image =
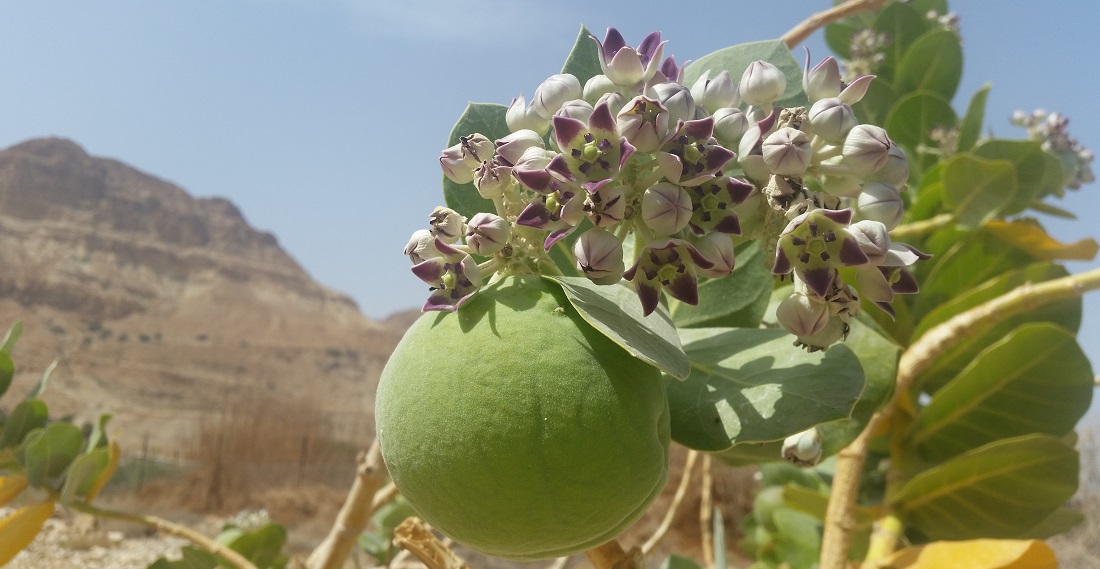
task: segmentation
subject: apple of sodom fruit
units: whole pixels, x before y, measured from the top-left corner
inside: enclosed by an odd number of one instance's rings
[[[557,284],[538,277],[512,277],[482,291],[455,313],[429,313],[420,317],[401,340],[382,373],[376,399],[377,432],[385,462],[395,485],[428,523],[468,547],[502,558],[529,560],[567,555],[606,543],[634,522],[662,489],[667,479],[669,432],[668,404],[658,370],[636,359],[581,319]]]

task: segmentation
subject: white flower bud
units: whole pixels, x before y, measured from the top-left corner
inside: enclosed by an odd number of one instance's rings
[[[812,467],[820,461],[823,451],[822,447],[823,437],[819,429],[813,427],[809,430],[791,436],[784,440],[781,452],[782,457],[789,462],[801,467]]]
[[[823,99],[837,97],[840,93],[843,86],[838,63],[833,57],[828,57],[818,64],[810,71],[809,66],[809,55],[807,51],[806,70],[803,76],[803,89],[809,101],[816,102]]]
[[[885,165],[889,157],[890,150],[893,145],[885,130],[877,126],[866,124],[861,124],[852,128],[845,140],[842,151],[844,162],[854,174],[866,178]]]
[[[600,99],[606,94],[617,91],[618,88],[606,75],[600,74],[592,77],[586,82],[582,90],[582,98],[591,104],[595,107]]]
[[[570,74],[557,74],[546,79],[535,91],[531,105],[537,114],[544,119],[550,120],[559,109],[568,101],[581,98],[582,88],[578,79]]]
[[[451,244],[457,242],[461,235],[463,235],[466,218],[454,210],[443,206],[437,206],[432,212],[429,217],[431,228],[431,234],[444,243]]]
[[[874,181],[865,184],[857,200],[857,205],[856,209],[860,218],[880,222],[889,230],[894,229],[900,222],[904,214],[904,204],[898,192],[893,186],[880,182]]]
[[[474,177],[474,171],[484,162],[492,159],[495,152],[495,146],[488,138],[479,133],[461,137],[459,143],[444,150],[441,155],[439,160],[445,175],[454,182],[458,184],[470,183]]]
[[[435,238],[429,230],[422,229],[414,232],[410,238],[404,250],[404,254],[408,256],[414,265],[429,259],[443,256],[435,246]]]
[[[743,101],[749,105],[758,106],[766,106],[780,99],[786,87],[786,79],[782,72],[775,66],[763,60],[757,60],[750,64],[742,76],[739,86],[739,92]]]
[[[483,163],[476,171],[473,182],[480,195],[486,199],[493,199],[501,197],[512,184],[512,167],[504,164],[498,159]]]
[[[810,163],[813,153],[810,139],[802,131],[789,127],[782,127],[770,135],[763,141],[761,149],[764,162],[772,173],[783,176],[798,177],[804,174]]]
[[[620,281],[625,270],[624,254],[621,242],[611,233],[601,228],[594,228],[582,233],[574,244],[573,251],[579,269],[591,280],[597,284],[613,284]]]
[[[691,88],[690,92],[696,104],[712,111],[724,107],[734,107],[739,103],[737,90],[727,70],[722,70],[711,80],[710,75],[710,70],[706,70]]]
[[[640,96],[632,99],[618,114],[616,123],[619,134],[627,139],[638,152],[651,153],[657,150],[668,132],[668,114],[664,107],[656,100]]]
[[[505,119],[509,129],[512,133],[523,129],[527,129],[536,132],[541,136],[549,130],[549,120],[541,117],[532,107],[527,106],[524,96],[521,94],[514,99],[506,111]]]
[[[728,148],[737,147],[742,137],[750,127],[751,123],[741,110],[735,107],[718,108],[713,114],[714,124],[714,136],[722,145]]]
[[[504,137],[499,139],[495,142],[497,154],[510,164],[514,165],[519,162],[520,158],[527,149],[533,147],[544,148],[544,143],[542,137],[535,131],[528,129],[520,129]]]
[[[820,100],[813,104],[808,114],[813,133],[831,144],[842,144],[851,130],[857,123],[857,119],[851,107],[836,98],[827,98]]]
[[[678,121],[686,121],[693,120],[695,116],[696,104],[689,90],[678,83],[668,82],[655,85],[651,88],[652,96],[660,102],[668,112],[668,123],[674,128]]]
[[[490,256],[502,250],[509,240],[511,235],[511,228],[508,222],[499,216],[489,213],[478,213],[471,218],[468,224],[466,232],[466,243],[474,253],[484,256]]]
[[[868,259],[868,265],[876,266],[881,264],[885,261],[891,245],[891,241],[886,227],[883,223],[872,220],[862,220],[850,225],[848,229]]]
[[[682,187],[666,182],[661,182],[644,191],[642,203],[642,218],[653,231],[660,235],[670,235],[683,229],[690,220],[693,212],[690,195]]]
[[[910,171],[907,158],[903,150],[898,145],[892,145],[889,151],[888,157],[884,165],[873,173],[870,177],[871,180],[880,181],[895,187],[900,191],[905,189],[907,184]]]
[[[697,276],[712,278],[721,278],[729,275],[733,271],[735,262],[735,252],[732,237],[728,234],[717,232],[711,232],[704,236],[694,243],[699,252],[706,258],[714,263],[713,267],[705,269],[696,267]]]
[[[555,116],[561,116],[575,119],[587,124],[593,111],[593,106],[582,99],[575,99],[565,103],[555,114]]]
[[[824,329],[829,320],[829,313],[827,305],[823,302],[814,300],[805,294],[796,292],[781,302],[776,309],[776,317],[779,323],[788,331],[797,336],[811,336]]]

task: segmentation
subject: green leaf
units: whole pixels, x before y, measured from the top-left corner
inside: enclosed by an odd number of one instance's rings
[[[938,145],[930,137],[934,128],[950,129],[956,125],[957,118],[953,109],[948,101],[940,95],[930,91],[915,91],[902,96],[891,109],[885,120],[884,127],[895,142],[911,149],[915,149],[925,146],[934,147]],[[936,160],[936,156],[929,154],[917,154],[914,158],[921,162],[923,168],[930,167]]]
[[[223,533],[218,540],[249,560],[258,568],[264,568],[271,567],[279,557],[282,549],[286,542],[287,534],[286,530],[282,525],[275,523],[269,523],[259,528],[245,533],[239,530],[235,532],[231,530]]]
[[[685,351],[691,360],[692,373],[688,380],[681,383],[667,381],[673,438],[687,447],[710,451],[729,449],[736,443],[777,441],[821,423],[848,417],[866,381],[856,355],[841,344],[824,352],[810,353],[793,345],[792,337],[783,330],[710,328],[680,330]]]
[[[1022,326],[978,355],[959,375],[937,392],[928,404],[921,410],[907,433],[906,452],[915,452],[925,463],[937,463],[968,450],[1005,438],[1035,433],[1059,436],[1071,431],[1087,410],[1092,399],[1093,375],[1089,361],[1072,334],[1051,324],[1038,323]]]
[[[931,28],[931,24],[925,16],[906,4],[895,2],[888,5],[877,14],[872,28],[886,35],[888,44],[884,51],[884,62],[874,70],[877,75],[886,81],[893,82],[899,62],[903,60],[905,52],[915,40]]]
[[[943,195],[944,205],[951,209],[959,225],[969,228],[977,228],[1009,208],[1016,196],[1017,191],[1016,168],[1012,162],[1007,160],[988,160],[964,153],[955,155],[946,163],[943,175]]]
[[[644,316],[641,305],[634,290],[625,284],[609,285],[598,285],[583,277],[547,276],[547,278],[561,285],[570,302],[588,323],[635,357],[678,379],[685,379],[690,372],[689,361],[681,346],[680,339],[666,310],[660,307],[649,316]]]
[[[39,380],[38,380],[25,397],[25,399],[33,399],[41,396],[44,392],[51,374],[56,368],[60,360],[56,359],[55,358],[43,373]]]
[[[775,105],[784,107],[807,106],[807,101],[801,87],[802,77],[802,67],[794,58],[784,42],[780,40],[766,40],[737,45],[725,48],[704,56],[690,63],[683,69],[681,83],[690,86],[706,71],[710,69],[712,77],[722,70],[727,70],[735,82],[739,81],[745,71],[753,61],[764,60],[774,65],[782,71],[786,79],[786,88],[781,98]]]
[[[909,5],[913,7],[917,12],[919,14],[927,14],[930,12],[935,12],[938,16],[946,15],[949,11],[947,0],[910,0]]]
[[[676,326],[681,328],[698,327],[757,327],[767,307],[774,277],[763,261],[763,242],[754,242],[737,252],[735,268],[732,274],[724,278],[703,280],[699,285],[699,302],[696,307],[676,300],[670,301],[669,312]]]
[[[663,561],[660,566],[660,569],[701,569],[700,566],[691,559],[674,554],[672,554]]]
[[[981,134],[988,95],[991,86],[987,83],[972,96],[965,115],[959,124],[959,135],[957,145],[957,151],[968,151],[973,148]]]
[[[937,256],[931,260],[927,276],[921,279],[921,290],[914,301],[914,318],[920,319],[925,313],[953,297],[1003,273],[1034,263],[1034,258],[1019,250],[1009,246],[985,230],[967,231],[949,228],[935,233],[926,243],[930,252]],[[928,270],[922,266],[918,263],[919,270]],[[942,245],[935,245],[938,240]]]
[[[786,484],[783,489],[784,504],[788,507],[812,516],[818,520],[824,521],[830,496],[828,489],[822,491],[814,490],[795,484]],[[876,519],[876,513],[873,508],[857,505],[854,509],[853,513],[858,528],[869,528]]]
[[[0,351],[5,352],[10,356],[15,345],[21,336],[23,331],[23,321],[16,321],[9,328],[0,344]]]
[[[5,351],[0,351],[0,397],[4,394],[10,386],[12,380],[14,375],[14,362],[10,354]]]
[[[846,59],[850,59],[851,49],[851,36],[859,30],[855,26],[843,23],[835,23],[827,26],[824,35],[825,42],[828,48],[840,58]]]
[[[1039,141],[991,139],[982,142],[973,148],[973,152],[975,156],[995,160],[1006,160],[1014,163],[1017,191],[1003,211],[1004,216],[1021,213],[1031,206],[1035,201],[1058,191],[1062,185],[1061,168],[1057,163],[1057,158],[1042,150]],[[1048,169],[1054,172],[1048,175]]]
[[[207,551],[199,549],[193,546],[184,546],[180,551],[182,559],[171,561],[161,557],[148,567],[148,569],[216,569],[219,565],[219,561],[217,557]]]
[[[891,85],[884,79],[877,78],[872,80],[864,97],[852,107],[861,123],[883,124],[887,115],[900,96]]]
[[[89,492],[104,471],[108,468],[110,461],[109,451],[105,448],[97,448],[88,453],[79,456],[73,461],[67,472],[61,494],[61,500],[63,504],[67,505],[81,497],[87,496]]]
[[[20,444],[28,433],[35,429],[44,427],[48,420],[48,409],[46,404],[38,399],[22,400],[12,411],[3,425],[3,431],[0,435],[0,449],[14,447]]]
[[[791,567],[797,569],[809,569],[816,566],[821,543],[821,523],[809,515],[787,508],[780,508],[774,512],[773,516],[778,532],[774,541],[776,554],[780,563],[787,563]]]
[[[764,465],[775,464],[782,460],[781,453],[782,441],[771,441],[767,442],[749,442],[737,444],[725,450],[709,451],[714,456],[730,466],[737,467],[752,465]]]
[[[1019,535],[1015,538],[1046,539],[1068,532],[1086,519],[1084,514],[1079,511],[1068,508],[1059,508],[1052,514],[1035,526]]]
[[[83,441],[81,430],[71,423],[53,423],[41,430],[39,436],[27,439],[22,447],[23,463],[26,469],[28,481],[33,487],[41,487],[51,479],[60,476],[71,464],[79,454]]]
[[[902,91],[919,91],[924,90],[933,92],[950,101],[954,96],[962,76],[963,62],[963,54],[958,35],[951,31],[940,29],[927,32],[916,39],[905,53],[899,64],[895,81]]]
[[[461,137],[480,132],[492,141],[510,134],[505,119],[506,107],[498,104],[484,103],[469,103],[452,130],[448,140],[447,147],[458,144]],[[443,176],[443,192],[447,206],[468,218],[479,212],[494,212],[495,208],[491,200],[483,199],[472,183],[458,184]]]
[[[597,51],[598,47],[589,30],[582,26],[578,34],[576,41],[563,66],[561,73],[575,75],[582,86],[592,77],[603,73],[598,58]]]
[[[999,441],[968,452],[910,479],[891,500],[909,524],[930,539],[959,539],[1013,537],[1033,527],[1060,508],[1076,492],[1079,467],[1078,454],[1074,449],[1047,435],[1029,435]]]
[[[106,433],[106,426],[113,416],[110,414],[101,414],[93,428],[89,436],[85,452],[90,453],[99,448],[108,446],[108,439]]]
[[[1077,216],[1074,213],[1059,207],[1043,202],[1037,202],[1039,201],[1031,203],[1030,208],[1034,211],[1065,219],[1076,220]]]

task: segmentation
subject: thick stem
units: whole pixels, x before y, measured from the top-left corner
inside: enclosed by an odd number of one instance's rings
[[[376,493],[385,483],[387,473],[383,462],[379,444],[376,438],[369,451],[360,455],[356,478],[329,534],[307,559],[307,568],[312,569],[340,569],[349,555],[359,536],[366,528],[373,510],[372,504]]]
[[[928,219],[904,224],[898,226],[890,231],[891,240],[899,240],[897,241],[922,237],[931,232],[949,225],[954,222],[954,215],[947,213],[943,213]]]
[[[250,561],[235,551],[211,538],[187,527],[153,516],[133,514],[103,509],[85,503],[73,503],[69,506],[76,510],[101,518],[118,520],[147,526],[161,533],[181,538],[223,559],[237,569],[257,569]]]
[[[673,499],[661,523],[650,539],[645,542],[641,549],[644,555],[649,555],[667,533],[686,494],[687,488],[694,470],[694,466],[699,454],[697,450],[690,450],[686,459],[683,473]]]
[[[847,565],[848,551],[855,526],[854,509],[862,471],[871,438],[887,425],[894,409],[905,401],[913,384],[928,367],[961,339],[981,334],[1008,318],[1032,310],[1041,305],[1078,297],[1091,290],[1100,289],[1100,268],[1083,273],[1035,284],[1029,283],[955,316],[949,320],[930,329],[905,351],[899,361],[895,393],[891,404],[873,416],[856,440],[839,453],[825,522],[820,569],[844,569]]]
[[[710,454],[706,454],[703,458],[701,473],[701,486],[700,523],[701,543],[705,569],[715,569],[713,525],[713,496],[712,459]]]
[[[830,9],[815,14],[793,28],[781,37],[788,48],[793,48],[802,42],[817,30],[840,19],[865,11],[876,11],[882,8],[887,0],[849,0]]]

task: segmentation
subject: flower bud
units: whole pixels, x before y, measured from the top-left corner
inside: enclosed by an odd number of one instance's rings
[[[800,337],[813,335],[824,329],[829,320],[829,311],[825,302],[811,299],[808,295],[796,292],[781,302],[776,309],[776,317],[779,323],[790,333]]]
[[[903,150],[897,145],[892,145],[889,151],[887,160],[884,165],[873,173],[870,177],[871,180],[880,181],[895,187],[899,190],[904,190],[907,184],[909,175],[909,164],[906,156]]]
[[[583,201],[583,211],[590,221],[597,227],[610,227],[622,221],[626,214],[627,201],[624,196],[623,185],[608,185],[611,179],[598,182],[585,184],[588,194]],[[595,190],[589,189],[593,185],[597,186]]]
[[[575,99],[565,103],[555,114],[555,116],[561,116],[575,119],[587,124],[594,108],[588,103],[582,99]]]
[[[789,462],[801,467],[813,467],[820,461],[823,451],[822,447],[823,437],[820,431],[816,426],[808,430],[791,436],[784,440],[781,452],[782,457]]]
[[[863,219],[881,222],[889,230],[894,229],[902,219],[904,212],[904,204],[898,192],[893,186],[880,182],[874,181],[865,184],[857,200],[857,209],[859,216]]]
[[[408,256],[413,264],[418,264],[428,259],[442,256],[435,244],[435,238],[429,230],[423,229],[414,232],[410,238],[404,250],[404,254]]]
[[[525,150],[513,168],[513,174],[522,185],[537,192],[545,194],[550,191],[551,176],[546,169],[556,154],[538,146],[531,146]]]
[[[470,183],[474,177],[474,171],[484,162],[492,159],[494,152],[494,145],[488,138],[479,133],[460,137],[460,142],[444,150],[441,155],[439,160],[444,173],[449,179],[458,184]]]
[[[868,265],[876,266],[882,264],[890,249],[891,241],[886,226],[880,222],[872,220],[862,220],[850,225],[848,229],[868,259]]]
[[[748,119],[741,110],[735,107],[718,108],[713,114],[714,122],[714,135],[722,145],[731,148],[738,146],[741,139],[750,126]]]
[[[804,348],[810,352],[820,351],[825,349],[846,337],[849,327],[844,318],[838,317],[831,317],[823,329],[815,334],[808,336],[798,336],[796,344]]]
[[[842,144],[851,130],[857,123],[857,119],[851,107],[836,98],[825,98],[814,103],[808,114],[809,120],[814,134],[831,144]]]
[[[512,184],[512,167],[504,163],[499,155],[491,161],[485,162],[476,170],[473,182],[480,195],[486,199],[493,199],[501,197]]]
[[[820,176],[820,181],[822,185],[822,189],[829,194],[840,197],[849,197],[854,198],[858,196],[862,189],[863,180],[854,176],[832,175]]]
[[[713,232],[704,236],[695,242],[695,246],[702,255],[715,265],[709,268],[697,268],[697,275],[712,278],[722,278],[732,273],[735,262],[735,253],[732,239],[730,235],[718,232]]]
[[[617,91],[617,87],[606,75],[600,74],[592,77],[586,82],[582,90],[582,98],[589,103],[596,106],[601,97],[608,93]]]
[[[885,130],[877,126],[866,124],[861,124],[852,128],[845,139],[842,150],[843,162],[854,174],[865,178],[881,168],[885,165],[889,157],[890,150],[893,145]]]
[[[803,88],[810,102],[815,102],[828,98],[834,98],[839,95],[843,86],[838,63],[833,57],[827,57],[810,71],[809,66],[809,53],[807,49],[805,71],[803,78]]]
[[[783,176],[798,177],[804,174],[809,165],[813,153],[810,140],[802,131],[789,127],[782,127],[770,135],[763,141],[761,149],[764,162],[772,173]]]
[[[739,92],[743,101],[749,105],[758,106],[766,106],[780,99],[786,87],[786,79],[782,72],[775,66],[763,60],[757,60],[750,64],[742,76],[739,86]]]
[[[598,107],[601,105],[606,105],[609,110],[622,109],[627,101],[626,97],[617,91],[604,94],[600,97],[594,107]]]
[[[431,234],[436,238],[445,243],[449,244],[457,242],[464,230],[466,218],[454,210],[443,206],[437,206],[432,212],[429,217],[431,228]]]
[[[642,217],[646,224],[658,234],[663,235],[670,235],[683,229],[691,219],[692,211],[692,204],[690,195],[682,187],[666,182],[661,182],[644,191],[642,203]]]
[[[549,77],[537,88],[533,96],[531,106],[542,119],[550,120],[561,107],[567,102],[582,97],[582,87],[578,79],[570,74],[558,74]]]
[[[591,280],[597,284],[613,284],[621,280],[625,269],[624,254],[621,242],[611,233],[601,228],[594,228],[582,233],[574,244],[573,251],[579,269]]]
[[[618,114],[616,123],[620,136],[624,137],[638,152],[649,153],[655,152],[660,146],[668,131],[668,114],[665,108],[656,100],[641,96],[632,99]]]
[[[466,243],[474,253],[484,256],[490,256],[502,250],[509,240],[511,233],[511,227],[507,221],[496,215],[484,212],[475,214],[469,221],[466,232]]]
[[[520,158],[527,149],[533,147],[544,148],[544,143],[542,137],[535,131],[528,129],[521,129],[515,131],[508,135],[495,141],[497,155],[502,158],[510,165],[514,165],[519,162]]]
[[[532,130],[541,136],[549,130],[549,120],[543,118],[531,107],[527,106],[524,96],[521,94],[514,99],[506,111],[505,117],[506,123],[510,131],[515,132],[524,129]]]
[[[710,70],[706,70],[689,90],[696,104],[712,111],[724,107],[734,107],[739,103],[737,90],[727,70],[722,70],[711,80],[710,75]]]
[[[655,84],[651,90],[653,97],[657,99],[668,112],[668,124],[674,126],[680,121],[689,121],[694,119],[696,108],[696,104],[687,88],[677,83],[669,83]]]

